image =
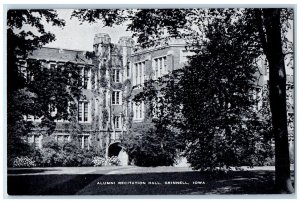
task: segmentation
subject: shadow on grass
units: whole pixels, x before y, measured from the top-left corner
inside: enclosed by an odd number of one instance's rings
[[[8,191],[9,195],[94,195],[156,195],[179,194],[201,195],[202,194],[275,194],[274,189],[274,171],[233,171],[226,174],[218,175],[211,175],[207,173],[199,172],[180,172],[158,173],[133,174],[111,175],[92,174],[62,175],[42,175],[8,176]]]
[[[8,174],[30,174],[41,173],[51,171],[56,171],[59,169],[48,169],[50,168],[44,169],[40,168],[36,169],[32,168],[23,168],[19,169],[17,168],[13,168],[15,169],[10,169],[6,170],[8,171]]]

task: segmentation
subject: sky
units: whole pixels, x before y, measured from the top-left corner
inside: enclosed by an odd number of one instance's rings
[[[95,23],[91,24],[85,21],[81,26],[79,19],[75,18],[70,19],[73,9],[58,9],[57,12],[60,18],[64,19],[66,21],[66,25],[62,28],[50,25],[45,24],[45,28],[56,35],[56,40],[46,45],[48,47],[52,47],[64,49],[73,49],[78,50],[93,51],[93,42],[95,34],[100,33],[107,33],[111,38],[112,43],[117,43],[121,36],[131,36],[131,32],[126,31],[126,25],[122,25],[111,27],[103,27],[103,23]]]
[[[74,17],[70,19],[73,9],[57,9],[58,16],[66,21],[66,26],[62,27],[53,26],[44,22],[45,29],[55,34],[56,40],[50,43],[45,45],[47,47],[51,47],[63,49],[81,50],[88,51],[93,51],[93,42],[95,34],[100,33],[107,33],[111,38],[112,43],[118,43],[119,38],[122,36],[131,36],[133,32],[126,31],[126,24],[122,25],[116,25],[113,27],[104,27],[101,22],[93,23],[83,22],[82,24],[78,19]],[[293,39],[293,29],[288,32],[287,37],[292,43]]]

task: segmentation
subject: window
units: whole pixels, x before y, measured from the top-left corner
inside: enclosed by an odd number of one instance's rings
[[[165,57],[163,57],[162,70],[163,74],[166,74],[168,72],[167,69],[167,58]]]
[[[140,120],[144,118],[144,102],[140,103],[133,103],[133,109],[134,119],[136,120]]]
[[[69,140],[70,136],[68,135],[57,135],[56,138],[57,138],[57,142],[63,144],[69,142]]]
[[[98,82],[97,73],[95,73],[94,78],[94,89],[97,89],[98,87]]]
[[[135,80],[134,84],[136,85],[139,84],[138,79],[139,72],[138,65],[139,64],[135,64]]]
[[[128,61],[127,66],[127,76],[129,79],[130,75],[130,63]]]
[[[32,144],[36,149],[41,148],[41,141],[40,143],[41,136],[37,134],[35,134],[28,137],[28,143]]]
[[[145,68],[145,62],[139,62],[134,64],[135,70],[135,72],[133,84],[135,85],[139,85],[144,83],[145,75],[144,76],[145,72],[144,70]]]
[[[89,122],[89,114],[90,116],[89,107],[89,103],[86,101],[80,101],[78,104],[78,121],[81,122]]]
[[[40,148],[40,136],[38,135],[34,135],[34,144],[35,148]]]
[[[121,116],[114,116],[114,121],[113,119],[114,123],[114,128],[116,129],[120,129],[121,127]]]
[[[113,69],[113,73],[112,77],[114,82],[120,82],[120,70],[118,69]]]
[[[115,105],[121,105],[122,103],[121,92],[119,91],[113,91],[112,94],[112,104]]]
[[[81,77],[82,75],[82,85],[84,89],[91,89],[91,70],[88,68],[82,68]]]
[[[162,70],[163,66],[163,62],[164,58],[160,58],[159,61],[159,72],[161,77],[163,74]]]
[[[157,79],[167,73],[167,61],[166,63],[167,59],[165,55],[164,57],[155,58],[154,60],[154,64],[152,65],[154,65],[153,69],[154,75],[154,79]]]
[[[87,89],[88,79],[88,73],[87,69],[84,69],[83,81],[83,85],[84,89]]]
[[[88,136],[84,136],[84,147],[82,148],[86,149],[89,149],[89,137]]]
[[[85,135],[81,135],[80,140],[81,138],[81,147],[82,149],[86,149],[89,150],[90,146],[89,141],[90,135],[88,134],[83,134]]]

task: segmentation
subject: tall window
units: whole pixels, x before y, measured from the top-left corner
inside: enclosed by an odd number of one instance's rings
[[[82,136],[81,134],[79,138],[81,139],[81,148],[84,149],[88,149],[88,151],[90,147],[89,140],[90,135],[88,134],[83,134]]]
[[[84,69],[83,81],[83,85],[84,89],[87,89],[88,81],[88,70],[86,69]]]
[[[28,138],[28,143],[32,144],[34,147],[35,148],[37,149],[41,147],[40,142],[41,136],[37,134],[32,134],[34,135],[30,135]]]
[[[167,59],[164,55],[164,57],[155,58],[154,60],[154,64],[152,65],[154,65],[153,70],[154,74],[154,78],[157,79],[167,73]]]
[[[158,72],[158,66],[159,60],[157,59],[155,59],[154,70],[155,74],[155,78],[158,78],[159,77]]]
[[[127,66],[127,76],[129,79],[130,75],[130,63],[128,61]]]
[[[88,103],[87,101],[80,101],[78,104],[78,121],[81,122],[87,122],[89,121],[88,117],[89,119],[89,113],[90,115]]]
[[[162,64],[162,70],[163,74],[166,74],[167,72],[167,58],[165,57],[163,57]]]
[[[121,92],[119,91],[113,91],[112,94],[112,104],[115,105],[121,105],[122,103]]]
[[[145,69],[144,71],[145,67],[145,62],[139,62],[134,64],[135,70],[135,75],[133,83],[135,85],[143,84],[144,83],[145,75],[144,77]]]
[[[82,85],[84,89],[91,89],[91,70],[88,68],[82,68],[81,74],[82,80]]]
[[[36,149],[39,148],[40,148],[40,136],[38,135],[34,135],[34,145]]]
[[[143,83],[142,80],[142,63],[139,63],[137,64],[138,68],[138,81],[137,79],[138,83],[136,84],[142,84]]]
[[[120,70],[118,69],[113,69],[113,73],[112,77],[114,82],[120,82]]]
[[[136,85],[139,84],[138,81],[138,77],[139,73],[138,64],[135,64],[135,80],[134,84]]]
[[[115,129],[117,129],[121,128],[121,116],[114,116],[114,125]]]
[[[140,120],[144,118],[144,102],[140,102],[142,103],[133,103],[133,107],[134,119],[136,120]]]
[[[89,149],[89,137],[88,136],[84,136],[84,146],[83,144],[84,148],[83,146],[84,149]]]
[[[98,82],[97,71],[94,76],[94,89],[97,89],[98,87]]]

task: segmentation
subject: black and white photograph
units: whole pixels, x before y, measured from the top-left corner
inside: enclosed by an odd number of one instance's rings
[[[176,6],[150,6],[138,8],[131,6],[117,8],[98,5],[93,8],[60,8],[54,7],[40,8],[15,6],[5,11],[6,65],[7,81],[6,109],[7,132],[5,136],[6,162],[6,188],[8,197],[61,196],[108,196],[183,195],[208,197],[212,195],[264,195],[287,194],[292,198],[295,194],[295,93],[294,78],[295,6],[211,7],[192,6],[188,8]]]

